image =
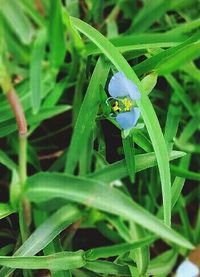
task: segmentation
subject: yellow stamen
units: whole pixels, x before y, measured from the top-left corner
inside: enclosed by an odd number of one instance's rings
[[[112,108],[114,112],[120,111],[119,112],[121,111],[121,107],[120,109],[118,101],[115,101],[115,104]]]
[[[132,109],[133,104],[131,100],[127,98],[124,98],[123,103],[125,107],[124,110],[126,111],[130,111],[131,107]]]

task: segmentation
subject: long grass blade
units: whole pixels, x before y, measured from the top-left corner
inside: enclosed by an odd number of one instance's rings
[[[164,211],[164,222],[168,225],[170,225],[171,219],[171,185],[168,153],[167,149],[161,128],[154,110],[152,105],[147,95],[143,92],[143,88],[138,78],[132,69],[127,62],[123,57],[117,50],[106,38],[93,28],[79,19],[75,18],[72,18],[72,21],[75,27],[93,41],[102,51],[110,60],[115,66],[118,70],[124,72],[128,78],[132,80],[138,87],[142,94],[141,101],[136,101],[141,111],[142,116],[145,123],[151,139],[154,149],[158,163],[161,181],[163,201]]]

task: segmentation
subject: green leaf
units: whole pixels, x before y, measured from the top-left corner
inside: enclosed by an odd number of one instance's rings
[[[9,215],[15,212],[11,206],[9,205],[11,204],[1,203],[0,204],[0,219],[1,219],[8,216]]]
[[[23,43],[28,44],[31,42],[34,32],[34,30],[30,22],[27,17],[26,17],[19,4],[18,1],[14,0],[9,1],[5,0],[1,0],[1,11],[8,24],[9,24],[12,29],[20,39]]]
[[[45,256],[59,252],[62,252],[63,250],[62,245],[61,247],[60,237],[58,236],[53,240],[43,249],[43,253]],[[35,208],[33,212],[34,212],[34,223],[36,227],[37,227],[43,223],[48,217],[49,216],[47,212],[40,209]],[[66,277],[71,276],[67,274],[70,271],[59,271],[55,273],[54,271],[51,271],[52,276],[55,277]]]
[[[10,193],[10,200],[11,206],[14,208],[12,209],[18,210],[19,204],[20,199],[21,201],[21,187],[20,182],[19,175],[18,171],[13,170],[12,173],[12,177],[11,181],[9,195]]]
[[[138,32],[138,33],[146,30],[156,21],[161,17],[171,8],[171,4],[172,0],[164,1],[166,0],[159,0],[151,2],[147,1],[144,2],[144,6],[141,10],[140,8],[138,13],[133,19],[131,27],[129,31],[134,32]]]
[[[134,128],[136,129],[133,129],[132,134],[133,134],[133,138],[134,142],[146,152],[152,152],[153,150],[152,145],[148,137],[147,136],[142,130],[138,129]]]
[[[127,51],[136,50],[147,49],[164,48],[169,47],[176,46],[185,40],[185,36],[180,35],[180,34],[175,36],[169,35],[165,33],[143,33],[141,34],[133,34],[120,36],[110,39],[110,42],[122,53]],[[85,55],[90,55],[102,53],[102,50],[92,43],[88,43],[85,48]]]
[[[165,138],[167,145],[168,143],[168,148],[170,152],[173,148],[174,141],[173,141],[176,136],[181,117],[182,108],[179,104],[178,98],[177,98],[176,94],[173,94],[170,100],[170,103],[168,109],[166,122],[165,127]]]
[[[166,59],[166,60],[171,58],[169,57],[174,57],[175,53],[179,52],[180,51],[189,45],[190,45],[198,41],[200,36],[200,33],[198,32],[188,38],[182,43],[174,47],[164,50],[160,50],[158,54],[156,54],[140,63],[139,63],[135,66],[134,67],[135,72],[140,75],[153,70],[157,67],[158,67],[161,62]]]
[[[17,171],[17,166],[9,157],[6,153],[1,150],[0,151],[0,164],[2,164],[8,168],[8,169],[12,170]]]
[[[82,52],[83,49],[84,51],[85,46],[83,41],[77,30],[76,30],[71,22],[70,15],[69,17],[68,11],[69,11],[68,9],[63,12],[63,19],[64,23],[66,26],[66,28],[70,35],[72,44],[77,51],[76,54],[78,57]],[[75,57],[74,57],[75,59],[77,58]],[[73,51],[72,52],[73,54]]]
[[[170,274],[172,270],[175,265],[177,259],[177,255],[174,250],[169,250],[160,255],[151,261],[151,262],[147,271],[148,274],[150,275],[157,276],[161,275],[162,276],[168,276],[168,274]]]
[[[37,2],[27,1],[20,1],[20,4],[25,13],[27,13],[34,23],[41,27],[44,27],[46,22],[45,23],[45,18],[43,16],[45,7],[43,6],[44,2],[43,3],[40,8],[41,8],[40,12],[39,13],[37,8],[36,10],[37,4]]]
[[[37,36],[34,43],[31,57],[30,70],[30,87],[31,91],[32,109],[34,114],[36,114],[39,110],[41,101],[42,81],[42,61],[44,57],[45,52],[46,36],[46,30],[42,30],[37,33]]]
[[[183,130],[181,134],[180,135],[179,140],[178,138],[179,145],[183,145],[188,142],[189,139],[192,138],[192,137],[199,127],[199,123],[200,117],[199,115],[194,117],[185,125]]]
[[[42,121],[60,114],[67,111],[71,109],[71,106],[67,105],[59,105],[49,108],[42,108],[38,114],[34,115],[30,114],[32,115],[27,116],[27,120],[30,125],[35,124],[41,123]]]
[[[185,178],[191,180],[200,181],[200,173],[188,170],[181,167],[175,166],[176,165],[171,165],[170,167],[172,172],[177,176]]]
[[[0,124],[0,137],[2,137],[6,136],[11,133],[17,130],[17,126],[15,121],[14,120],[13,118],[12,120],[8,120]]]
[[[174,207],[181,195],[181,192],[183,188],[185,181],[186,180],[182,177],[177,176],[175,179],[174,180],[172,187],[172,207]],[[180,166],[182,170],[186,170],[188,168],[190,161],[190,155],[186,155],[188,156],[183,157],[180,162],[179,166]],[[173,173],[173,168],[172,171]],[[175,174],[177,175],[177,173]]]
[[[150,254],[148,245],[144,246],[142,246],[135,250],[136,251],[131,251],[129,255],[131,259],[132,258],[136,262],[138,271],[140,275],[145,275],[145,274],[147,270],[150,258]],[[133,222],[130,222],[130,226],[131,228],[130,232],[133,240],[137,240],[142,238],[145,237],[145,231],[142,227],[138,225]]]
[[[81,213],[79,209],[77,207],[70,205],[66,205],[61,208],[52,215],[33,232],[30,236],[24,243],[14,254],[14,256],[31,256],[36,254],[49,244],[59,233],[81,217]],[[4,277],[9,276],[12,271],[12,270],[9,269],[4,267],[0,271],[0,277]]]
[[[4,31],[4,38],[6,42],[8,49],[15,58],[17,62],[21,63],[28,64],[29,60],[29,54],[30,50],[28,46],[24,47],[25,46],[21,44],[19,40],[13,39],[13,34],[9,27],[7,23],[8,22],[4,22],[4,29],[6,32]]]
[[[176,50],[173,54],[166,58],[162,59],[155,69],[157,73],[161,75],[168,74],[176,70],[187,63],[200,56],[200,54],[198,50],[200,49],[200,40],[196,41],[191,44],[187,45],[181,49],[177,51]]]
[[[192,244],[182,237],[182,236],[171,229],[154,216],[124,194],[116,189],[96,180],[92,180],[87,178],[81,178],[69,175],[65,175],[57,173],[39,173],[27,179],[26,188],[25,195],[30,201],[39,202],[47,201],[53,198],[61,198],[79,203],[113,214],[120,216],[126,219],[134,221],[145,228],[165,239],[187,248],[193,248]]]
[[[69,88],[69,87],[74,84],[68,82],[67,78],[65,78],[58,82],[56,83],[52,92],[44,99],[43,108],[53,107],[58,102],[62,95],[65,90]]]
[[[79,159],[79,157],[83,150],[86,146],[90,136],[91,131],[93,127],[98,110],[100,102],[100,92],[99,94],[100,85],[104,86],[106,81],[109,70],[109,66],[100,57],[92,74],[89,85],[87,89],[86,94],[80,109],[73,133],[72,138],[68,152],[65,168],[65,172],[72,173],[74,170]],[[80,142],[80,136],[81,138],[81,145]]]
[[[24,257],[17,257],[11,256],[13,257],[0,256],[0,265],[15,269],[19,268],[22,269],[46,269],[58,271],[72,269],[82,267],[87,263],[84,259],[84,251],[80,250],[81,251],[73,252],[62,252],[53,254],[46,256]]]
[[[96,30],[86,23],[76,18],[72,18],[72,21],[75,27],[93,41],[102,51],[106,56],[115,66],[119,71],[123,71],[127,77],[133,81],[138,87],[142,94],[141,100],[138,100],[137,103],[141,111],[142,116],[145,123],[154,148],[158,164],[161,181],[164,211],[164,220],[166,224],[170,225],[171,219],[171,185],[169,165],[169,161],[167,149],[163,135],[156,115],[152,105],[148,97],[143,90],[143,88],[138,78],[132,69],[127,62],[123,57],[111,43],[102,35]]]
[[[109,183],[115,180],[121,179],[128,176],[128,171],[126,165],[125,160],[122,160],[109,165],[108,165],[102,169],[100,169],[89,175],[91,177],[98,180]],[[135,158],[135,166],[136,172],[139,172],[148,168],[150,168],[157,165],[157,163],[155,153],[147,153],[145,154],[136,155]],[[172,151],[170,155],[171,160],[179,158],[185,155],[185,153],[184,152],[176,151]]]
[[[194,29],[197,29],[200,25],[200,19],[198,18],[196,19],[191,21],[187,21],[181,24],[178,24],[177,27],[173,28],[165,34],[171,35],[173,37],[179,36],[182,33],[188,33]],[[197,0],[193,0],[191,1],[187,1],[191,3],[196,1]]]
[[[141,80],[141,84],[143,87],[144,92],[148,95],[153,89],[156,86],[157,82],[157,75],[154,71],[153,73],[149,74],[146,76]]]
[[[7,255],[13,250],[14,246],[13,244],[9,244],[3,247],[1,247],[0,252],[0,256]]]
[[[15,255],[25,256],[29,256],[33,255],[37,253],[42,249],[59,234],[62,230],[68,226],[73,222],[77,220],[81,217],[81,213],[77,207],[70,205],[66,205],[61,208],[52,215],[42,224],[36,229],[20,248],[16,251]]]
[[[64,61],[66,49],[65,37],[65,33],[64,26],[62,20],[62,13],[61,9],[62,9],[61,1],[57,0],[51,0],[50,3],[51,6],[50,11],[49,37],[50,49],[50,59],[51,63],[57,67],[60,67]]]
[[[87,251],[86,252],[85,254],[87,261],[91,261],[99,259],[113,257],[124,254],[125,253],[130,251],[131,250],[135,249],[151,244],[155,239],[155,237],[151,236],[153,237],[148,237],[143,239],[137,240],[132,243],[123,243],[111,246],[100,247],[91,249]]]
[[[127,266],[105,261],[96,261],[92,262],[87,262],[85,266],[85,268],[94,272],[106,275],[110,275],[125,276],[130,276],[130,272]]]

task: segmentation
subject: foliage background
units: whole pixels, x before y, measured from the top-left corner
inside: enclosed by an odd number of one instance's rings
[[[200,0],[153,1],[147,0],[140,1],[124,0],[114,1],[38,0],[32,1],[0,0],[0,84],[1,88],[0,129],[0,200],[0,244],[0,276],[5,277],[12,273],[16,276],[83,276],[167,276],[173,273],[181,260],[188,256],[196,263],[198,252],[189,252],[200,243],[199,185],[200,175],[199,143],[200,33]],[[142,114],[138,127],[127,133],[121,131],[109,114],[106,104],[108,82],[116,71],[123,71],[138,87],[142,95],[142,100],[137,102]],[[9,93],[14,90],[20,101],[29,127],[27,136],[20,136],[16,120],[9,102]]]

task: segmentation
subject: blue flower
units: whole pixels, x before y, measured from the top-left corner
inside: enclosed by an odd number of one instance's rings
[[[140,116],[140,110],[138,107],[134,107],[134,101],[140,99],[141,95],[137,87],[131,80],[127,79],[125,75],[121,72],[116,72],[118,73],[114,74],[109,83],[108,88],[109,93],[111,97],[107,98],[110,102],[111,100],[112,110],[114,112],[115,118],[118,123],[122,129],[129,129],[133,128],[136,124]]]

